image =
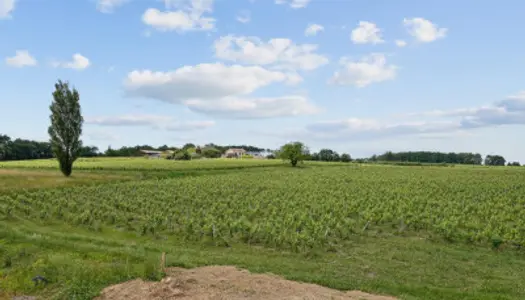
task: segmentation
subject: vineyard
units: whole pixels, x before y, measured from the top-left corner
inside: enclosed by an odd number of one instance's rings
[[[475,168],[409,167],[344,164],[307,164],[302,168],[285,167],[281,161],[224,161],[174,162],[162,160],[84,159],[77,164],[79,169],[95,170],[99,168],[116,169],[177,170],[234,168],[228,172],[169,178],[159,178],[31,190],[4,191],[0,193],[0,222],[5,225],[18,220],[31,220],[43,226],[61,224],[103,235],[114,231],[132,234],[141,239],[168,240],[173,239],[220,248],[243,247],[250,245],[309,256],[321,253],[346,253],[360,239],[400,239],[409,244],[420,239],[439,245],[449,244],[508,252],[521,257],[520,249],[525,243],[525,171],[520,168]],[[0,168],[52,168],[54,161],[4,163]]]
[[[333,167],[305,169],[262,169],[257,172],[221,174],[217,175],[90,186],[11,194],[0,196],[0,214],[5,217],[16,215],[26,218],[37,218],[43,220],[63,220],[70,224],[99,228],[103,224],[143,234],[173,234],[192,240],[211,239],[219,243],[242,242],[296,251],[307,251],[311,249],[336,247],[357,234],[372,232],[379,234],[429,233],[451,241],[496,243],[507,242],[513,245],[525,245],[525,172],[499,172],[455,170],[453,179],[449,170],[366,167]]]

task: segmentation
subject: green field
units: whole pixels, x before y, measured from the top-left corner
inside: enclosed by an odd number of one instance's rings
[[[300,168],[292,168],[276,160],[198,160],[189,162],[137,159],[83,159],[77,162],[72,178],[63,179],[51,160],[0,163],[0,217],[0,297],[17,294],[41,295],[45,298],[74,299],[91,299],[106,285],[137,277],[159,279],[158,260],[162,252],[167,252],[169,265],[189,267],[213,264],[233,264],[257,272],[272,272],[290,279],[317,283],[339,289],[357,289],[396,296],[402,299],[525,299],[525,256],[521,246],[525,244],[525,168],[511,168],[364,165],[337,163],[307,163]],[[50,279],[50,285],[35,287],[31,279],[38,274]]]

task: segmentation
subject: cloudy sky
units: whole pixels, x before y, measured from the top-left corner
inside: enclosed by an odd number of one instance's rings
[[[497,1],[451,0],[435,1],[407,0],[17,0],[0,0],[0,79],[0,132],[16,137],[46,140],[53,84],[59,79],[66,80],[79,90],[85,122],[83,139],[86,143],[104,148],[131,144],[180,145],[187,143],[251,144],[273,149],[286,141],[301,140],[315,150],[326,147],[357,156],[400,150],[472,151],[487,154],[502,154],[509,160],[525,161],[525,69],[525,1]]]

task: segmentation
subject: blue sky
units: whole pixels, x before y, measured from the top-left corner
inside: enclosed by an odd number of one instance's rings
[[[525,42],[523,38],[525,1],[505,1],[333,0],[78,0],[0,0],[0,77],[2,81],[0,119],[0,132],[16,137],[46,140],[53,84],[59,79],[66,80],[79,90],[84,118],[84,143],[105,148],[131,144],[180,145],[187,143],[251,144],[274,149],[287,141],[302,140],[313,150],[326,147],[358,157],[391,150],[473,151],[485,154],[502,154],[509,160],[525,161]]]

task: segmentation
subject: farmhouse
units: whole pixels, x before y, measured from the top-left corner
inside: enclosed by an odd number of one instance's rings
[[[223,156],[223,157],[230,158],[242,158],[242,156],[246,154],[246,150],[238,148],[231,148],[227,150],[226,151]]]
[[[145,157],[150,158],[161,158],[162,151],[144,150],[140,150],[140,152],[144,154]]]

